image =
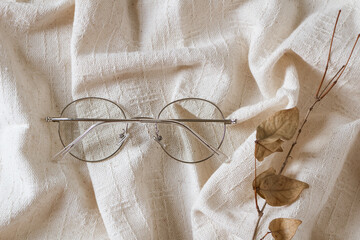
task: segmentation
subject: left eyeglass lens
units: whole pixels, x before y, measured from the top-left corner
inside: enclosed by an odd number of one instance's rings
[[[187,163],[195,163],[205,161],[214,155],[214,152],[203,144],[188,130],[176,124],[158,123],[156,126],[161,139],[163,150],[171,157],[179,161]],[[183,99],[177,100],[165,106],[160,112],[158,116],[159,119],[182,119],[199,120],[203,119],[214,120],[224,120],[223,114],[216,105],[204,99],[186,98],[188,99]],[[186,126],[198,135],[208,144],[217,149],[219,149],[223,141],[225,133],[225,126],[223,122],[203,122],[182,122],[182,124]]]
[[[126,123],[115,122],[99,124],[87,134],[71,149],[70,154],[80,160],[94,162],[103,160],[113,155],[121,147],[122,133],[124,133],[127,127]],[[61,114],[61,118],[90,118],[113,119],[125,119],[124,113],[120,107],[114,103],[108,100],[99,98],[83,98],[75,101],[66,106]],[[94,124],[99,123],[99,121],[62,121],[59,125],[59,132],[60,138],[64,147],[72,142]]]

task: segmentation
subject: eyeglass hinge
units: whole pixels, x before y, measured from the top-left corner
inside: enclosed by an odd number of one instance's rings
[[[236,124],[237,123],[237,119],[231,119],[231,124]]]

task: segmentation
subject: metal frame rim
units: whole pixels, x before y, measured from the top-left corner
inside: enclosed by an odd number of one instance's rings
[[[178,99],[167,104],[161,109],[157,117],[157,119],[161,119],[159,117],[165,108],[172,104],[180,101],[191,100],[198,100],[207,102],[213,105],[220,113],[223,120],[225,120],[224,115],[218,106],[214,103],[206,99],[200,98],[181,98],[183,99]],[[160,144],[161,147],[166,154],[170,157],[179,162],[190,164],[200,163],[205,161],[212,157],[215,153],[213,153],[209,156],[203,159],[196,161],[191,162],[182,160],[177,158],[173,156],[165,150],[163,146]],[[224,122],[224,130],[221,141],[220,142],[218,147],[215,148],[220,149],[221,146],[224,140],[226,132],[226,125]],[[158,131],[157,123],[155,123],[156,130]]]
[[[83,100],[92,99],[104,100],[108,102],[112,103],[119,108],[125,119],[127,119],[124,110],[116,103],[108,99],[103,98],[99,97],[83,97],[85,98],[81,98],[74,100],[66,105],[61,112],[60,116],[62,116],[62,115],[67,108],[72,104],[79,101]],[[122,143],[121,143],[119,147],[110,155],[109,156],[99,160],[92,161],[80,158],[71,153],[71,150],[69,153],[70,155],[79,160],[83,162],[87,162],[91,163],[100,162],[104,161],[112,157],[119,151],[122,146],[124,142]],[[66,147],[66,145],[64,143],[60,133],[60,127],[61,125],[59,121],[58,128],[58,134],[61,142],[64,147]],[[126,128],[125,131],[127,134],[128,128],[128,124],[126,124]]]

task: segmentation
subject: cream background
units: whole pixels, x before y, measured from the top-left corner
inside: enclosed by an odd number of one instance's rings
[[[278,110],[298,105],[302,118],[312,102],[325,65],[330,38],[338,9],[342,10],[334,42],[329,74],[333,74],[346,60],[360,27],[360,5],[358,1],[191,1],[36,1],[29,3],[0,1],[0,239],[250,239],[257,217],[252,192],[254,139],[256,126],[269,115]],[[266,232],[268,222],[275,217],[299,218],[303,221],[294,239],[358,239],[360,232],[360,119],[359,99],[360,51],[358,46],[351,61],[340,82],[312,114],[285,173],[310,184],[310,189],[303,192],[299,201],[288,207],[267,209],[260,235]],[[167,102],[184,97],[196,97],[205,98],[218,104],[227,117],[238,117],[238,124],[229,127],[222,150],[233,158],[230,164],[220,166],[216,160],[197,165],[183,165],[168,158],[151,138],[153,125],[134,125],[131,130],[131,139],[117,156],[106,162],[86,165],[67,156],[65,164],[54,164],[49,159],[62,148],[57,133],[57,124],[44,122],[46,116],[57,116],[68,102],[84,96],[97,96],[110,99],[121,104],[130,116],[154,116]],[[259,165],[259,172],[272,164],[279,167],[285,154],[278,154]]]

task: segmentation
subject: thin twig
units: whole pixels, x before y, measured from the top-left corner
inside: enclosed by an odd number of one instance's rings
[[[360,37],[360,34],[358,34],[358,35],[352,49],[350,54],[345,65],[343,65],[343,67],[339,70],[340,74],[339,75],[329,88],[328,87],[327,91],[320,96],[317,96],[321,99],[325,97],[334,86],[337,82],[345,70],[353,53],[354,50]],[[342,68],[342,72],[341,70]]]
[[[326,75],[327,73],[328,68],[330,60],[332,46],[335,32],[338,21],[341,11],[342,10],[339,10],[335,24],[331,40],[329,51],[328,55],[327,62],[322,79],[321,80],[319,87],[316,94],[317,99],[319,97],[319,93],[323,83]]]
[[[343,65],[338,71],[330,80],[324,88],[319,95],[320,96],[317,98],[321,98],[321,95],[322,97],[324,93],[330,85],[331,84],[332,84],[335,79],[338,75],[345,67],[345,65]]]
[[[257,144],[254,146],[258,147],[256,146],[258,145],[262,147],[266,150],[267,150],[272,153],[274,153],[274,151],[268,148],[264,145],[262,144],[257,140],[255,140],[255,144]],[[256,153],[256,148],[255,150]]]
[[[271,233],[271,231],[267,232],[260,240],[264,240],[267,235]]]
[[[298,131],[298,133],[294,141],[291,146],[287,155],[278,174],[280,175],[283,171],[284,170],[287,163],[288,163],[288,158],[289,160],[292,151],[294,147],[297,143],[299,137],[305,124],[308,120],[308,118],[310,114],[314,107],[321,99],[316,99],[315,101],[308,110],[308,111]]]
[[[254,231],[253,235],[252,240],[255,240],[256,238],[259,224],[264,212],[265,206],[266,208],[267,203],[265,202],[262,207],[258,216],[258,218]]]
[[[257,199],[257,191],[256,187],[254,188],[255,200],[256,208],[258,212],[259,215],[260,213],[260,211]],[[257,175],[256,168],[256,157],[255,160],[255,173],[254,182],[256,186],[256,179]]]

